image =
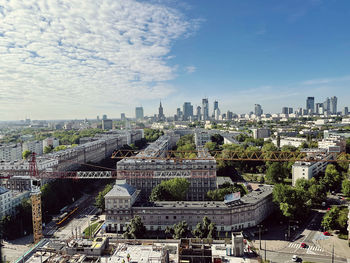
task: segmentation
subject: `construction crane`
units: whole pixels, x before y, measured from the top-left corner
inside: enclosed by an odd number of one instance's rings
[[[43,236],[42,225],[42,207],[41,202],[40,179],[46,178],[59,179],[124,179],[117,175],[116,170],[90,164],[81,163],[70,161],[78,164],[103,169],[109,171],[38,171],[36,161],[36,154],[32,153],[29,165],[29,177],[31,181],[30,195],[32,206],[33,231],[34,243],[38,243]],[[278,151],[272,152],[254,151],[250,152],[234,151],[228,151],[222,154],[222,151],[210,151],[211,157],[217,160],[228,161],[275,161],[279,162],[292,161],[317,162],[350,162],[350,155],[343,153],[332,153],[332,158],[322,158],[318,153],[294,152],[286,152]],[[136,154],[143,151],[131,150],[116,150],[113,154],[111,158],[116,159],[130,158],[137,159],[152,159],[175,160],[180,162],[184,160],[199,160],[206,159],[209,157],[182,158],[185,154],[192,153],[198,154],[198,151],[166,151],[162,157],[158,156],[137,156]],[[1,170],[2,175],[0,179],[8,179],[17,175],[23,175],[23,173],[28,173],[28,170]]]

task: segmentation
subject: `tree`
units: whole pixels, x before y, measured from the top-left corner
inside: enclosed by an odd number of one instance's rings
[[[182,221],[177,224],[175,224],[171,227],[168,226],[165,231],[166,234],[168,234],[172,235],[172,238],[176,239],[187,238],[189,234],[188,223],[187,225],[186,221]]]
[[[334,206],[336,207],[333,207],[328,211],[327,212],[325,216],[324,216],[322,221],[321,224],[326,230],[335,229],[337,228],[337,221],[336,221],[338,217],[340,209],[339,208],[339,207]]]
[[[341,186],[341,181],[342,179],[340,174],[337,170],[335,166],[333,164],[329,164],[326,168],[324,177],[321,180],[321,184],[323,184],[326,190],[329,191],[334,191],[340,188]]]
[[[211,222],[211,220],[206,216],[205,216],[202,221],[197,224],[195,229],[192,231],[193,235],[199,238],[215,238],[216,236],[216,227],[215,223]]]
[[[286,171],[282,164],[278,162],[273,162],[272,164],[268,165],[268,167],[266,173],[266,178],[265,176],[266,181],[270,182],[271,183],[278,183],[283,181],[283,180],[286,176]]]
[[[217,189],[208,191],[207,194],[208,199],[214,201],[224,201],[224,197],[229,194],[236,192],[240,192],[242,197],[244,195],[248,192],[247,191],[243,186],[243,185],[235,183],[234,185],[233,185],[229,183],[226,183],[222,185],[222,188]]]
[[[224,142],[224,138],[219,134],[215,134],[211,136],[211,141],[219,145],[222,145]]]
[[[150,196],[150,201],[182,201],[186,199],[186,194],[187,194],[190,183],[189,182],[186,178],[174,178],[169,180],[163,181],[160,184],[153,188],[152,192]]]
[[[22,155],[23,159],[27,159],[32,153],[32,152],[28,150],[24,150],[26,151],[23,151]]]
[[[350,183],[349,179],[344,179],[342,182],[342,193],[346,196],[350,196]]]
[[[99,193],[96,197],[95,200],[95,206],[99,208],[103,211],[105,210],[105,198],[104,198],[107,193],[112,190],[113,186],[112,184],[107,184],[104,189],[101,191]]]
[[[124,238],[128,239],[132,238],[134,239],[138,239],[143,237],[146,231],[146,228],[143,223],[140,217],[141,216],[135,216],[127,226],[126,230],[123,235],[124,237]]]
[[[50,145],[51,146],[45,146],[44,149],[44,154],[46,154],[50,153],[53,149],[54,148]]]

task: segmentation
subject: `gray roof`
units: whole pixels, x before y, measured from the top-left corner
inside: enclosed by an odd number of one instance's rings
[[[134,187],[126,183],[122,184],[118,184],[114,185],[113,189],[107,193],[105,197],[131,197],[134,193],[136,190]]]
[[[0,194],[3,194],[9,191],[9,190],[5,188],[0,186]]]

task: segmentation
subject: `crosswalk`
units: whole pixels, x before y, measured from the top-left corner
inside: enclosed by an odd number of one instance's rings
[[[315,246],[309,246],[306,248],[301,248],[301,243],[289,243],[288,247],[293,248],[298,248],[308,250],[323,252],[324,250],[322,248]]]

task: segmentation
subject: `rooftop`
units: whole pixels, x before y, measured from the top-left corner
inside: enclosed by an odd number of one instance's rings
[[[133,195],[136,190],[134,187],[126,183],[122,184],[118,184],[114,185],[112,190],[107,193],[105,197],[110,197],[114,196],[123,197],[129,197]]]

